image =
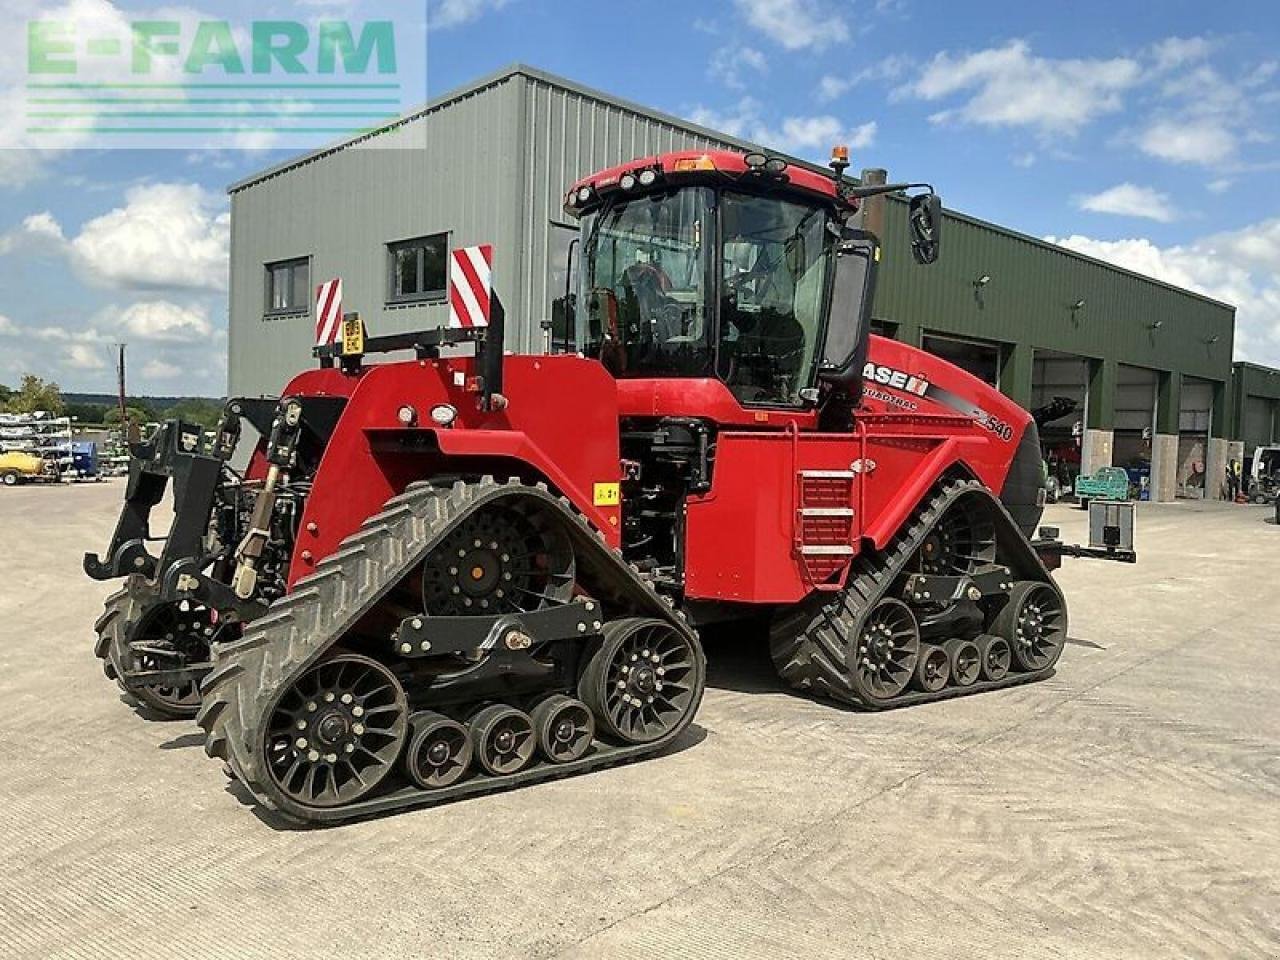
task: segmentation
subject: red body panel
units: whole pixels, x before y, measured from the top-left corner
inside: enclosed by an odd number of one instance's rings
[[[474,372],[474,359],[460,358],[371,365],[353,376],[331,368],[305,372],[290,382],[283,395],[328,395],[349,397],[313,482],[290,572],[291,587],[390,498],[415,480],[452,473],[487,473],[543,480],[574,503],[618,547],[623,508],[597,497],[596,485],[620,482],[619,417],[697,416],[714,420],[720,427],[711,490],[687,501],[685,587],[688,598],[753,603],[790,603],[843,582],[852,555],[868,546],[883,547],[942,474],[957,465],[999,492],[1030,416],[995,389],[936,357],[895,341],[872,337],[863,402],[852,433],[819,433],[814,411],[744,408],[718,380],[614,380],[598,362],[571,356],[507,357],[503,393],[510,403],[504,410],[485,413],[465,384]],[[437,428],[428,416],[432,407],[446,402],[460,411],[452,428]],[[396,416],[406,403],[417,410],[418,423],[407,429]]]
[[[771,419],[795,425],[778,430],[772,422],[755,432],[720,434],[711,492],[690,500],[687,516],[686,593],[690,598],[758,603],[793,603],[812,592],[820,583],[841,584],[851,557],[805,557],[799,550],[807,539],[824,546],[834,539],[804,534],[799,483],[801,471],[841,471],[855,474],[847,496],[854,513],[845,542],[856,551],[868,544],[880,549],[890,540],[937,479],[958,464],[994,491],[1000,490],[1030,415],[992,387],[937,357],[896,341],[872,337],[864,398],[852,435],[805,432],[804,417],[770,412]],[[672,409],[659,412],[687,416],[686,403],[678,393]],[[749,422],[749,410],[731,422]],[[833,506],[836,502],[825,500],[815,506]]]
[[[594,504],[594,484],[619,482],[618,416],[614,379],[597,363],[570,356],[507,357],[503,392],[509,403],[503,411],[481,412],[477,396],[462,385],[474,372],[472,358],[460,358],[371,365],[355,376],[332,370],[312,370],[292,380],[284,395],[349,396],[349,401],[323,455],[304,513],[290,572],[290,588],[390,499],[413,481],[462,470],[543,480],[573,501],[615,547],[619,542],[620,506]],[[460,412],[452,428],[437,428],[428,417],[432,407],[447,402]],[[406,403],[417,409],[419,425],[407,430],[396,415]],[[555,400],[572,397],[571,409]]]

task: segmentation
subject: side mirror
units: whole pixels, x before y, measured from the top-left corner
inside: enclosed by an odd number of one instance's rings
[[[942,209],[941,198],[932,192],[915,196],[910,199],[909,212],[909,226],[912,252],[917,264],[933,264],[937,259],[939,254],[942,222]]]
[[[845,229],[836,246],[835,272],[833,280],[829,313],[818,375],[827,382],[849,385],[860,378],[867,347],[867,328],[875,292],[876,270],[880,256],[877,240],[872,234],[858,230]]]

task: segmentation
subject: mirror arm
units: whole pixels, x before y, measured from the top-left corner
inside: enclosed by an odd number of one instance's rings
[[[924,188],[931,194],[935,192],[931,184],[925,183],[898,183],[890,184],[875,185],[844,188],[843,193],[847,198],[860,199],[918,188]]]

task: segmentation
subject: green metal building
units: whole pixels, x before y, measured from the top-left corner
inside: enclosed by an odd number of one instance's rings
[[[541,350],[543,322],[551,319],[551,300],[564,290],[566,253],[575,229],[559,209],[565,186],[591,171],[651,153],[683,149],[769,149],[637,105],[519,64],[439,98],[382,131],[299,158],[233,185],[229,389],[234,396],[276,392],[290,373],[310,363],[315,285],[334,276],[343,277],[347,310],[359,310],[374,334],[416,329],[448,322],[442,252],[456,245],[495,242],[494,287],[508,306],[508,343],[523,351]],[[892,198],[878,211],[886,259],[874,309],[879,330],[946,356],[1035,409],[1059,397],[1064,414],[1041,429],[1049,459],[1066,475],[1112,462],[1150,472],[1153,499],[1217,492],[1235,430],[1258,431],[1255,397],[1268,398],[1275,430],[1275,397],[1253,372],[1241,388],[1231,386],[1234,308],[960,213],[948,210],[941,261],[918,269],[907,254],[905,203]],[[422,248],[411,289],[400,287],[391,264]],[[945,168],[935,177],[945,197]]]

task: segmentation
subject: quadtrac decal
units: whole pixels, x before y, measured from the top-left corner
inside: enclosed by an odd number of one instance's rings
[[[919,405],[910,397],[921,397],[947,407],[973,420],[980,426],[1006,442],[1010,442],[1013,437],[1013,427],[996,416],[986,411],[971,400],[937,386],[924,377],[910,374],[894,368],[868,361],[863,371],[864,391],[868,396],[904,410],[915,411]],[[899,393],[889,393],[873,385],[882,386]]]

